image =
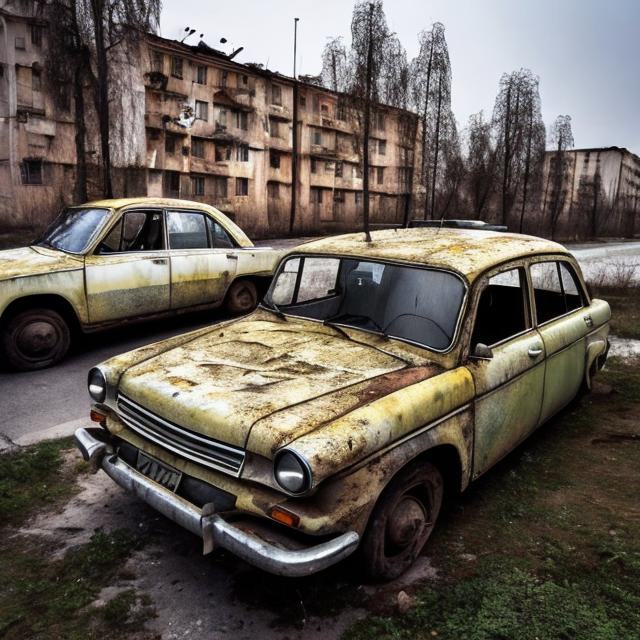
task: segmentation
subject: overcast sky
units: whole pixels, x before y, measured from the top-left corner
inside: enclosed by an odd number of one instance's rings
[[[623,146],[640,155],[640,0],[386,0],[384,4],[389,26],[398,35],[410,58],[417,54],[417,33],[437,21],[444,22],[452,67],[452,107],[460,127],[465,128],[469,115],[483,109],[487,115],[491,114],[499,78],[503,72],[528,67],[539,77],[543,116],[547,126],[559,114],[571,115],[576,147]],[[292,75],[293,18],[298,16],[298,74],[318,74],[321,68],[320,56],[328,37],[342,36],[348,46],[350,39],[350,22],[353,3],[349,0],[283,0],[267,2],[263,0],[164,0],[160,35],[180,40],[187,25],[198,30],[187,42],[195,44],[201,31],[207,44],[228,52],[242,45],[245,50],[235,59],[241,62],[261,62],[273,70]],[[229,40],[226,45],[218,44],[221,36]]]

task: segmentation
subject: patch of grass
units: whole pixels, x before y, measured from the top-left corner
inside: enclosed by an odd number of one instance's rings
[[[50,506],[72,495],[75,489],[75,475],[74,470],[65,469],[63,455],[65,450],[71,449],[72,444],[70,439],[44,442],[15,451],[0,455],[0,528],[7,525],[18,526],[37,511]]]
[[[426,549],[433,565],[439,569],[439,578],[434,583],[414,589],[415,606],[403,615],[396,614],[393,592],[369,617],[353,626],[345,636],[350,640],[366,638],[440,638],[444,640],[566,640],[612,640],[637,638],[640,627],[640,511],[637,494],[640,448],[640,370],[628,362],[613,359],[596,379],[612,387],[612,393],[593,394],[574,404],[483,477],[451,506]]]
[[[592,292],[595,297],[606,300],[611,307],[612,314],[611,323],[611,328],[612,334],[619,337],[640,339],[640,287],[636,286],[619,287],[615,286],[594,286]]]
[[[124,631],[134,629],[139,632],[144,621],[152,615],[147,601],[132,590],[122,592],[101,608],[89,607],[103,588],[113,581],[120,567],[140,543],[127,529],[110,533],[96,532],[88,543],[68,551],[62,559],[51,561],[49,544],[45,540],[15,536],[0,543],[0,583],[6,586],[0,592],[0,637],[10,640],[28,638],[51,640],[62,638],[72,640],[120,638]]]

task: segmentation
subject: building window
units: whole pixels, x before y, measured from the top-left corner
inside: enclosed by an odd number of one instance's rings
[[[195,105],[195,112],[196,118],[204,121],[208,121],[208,102],[196,100]]]
[[[164,183],[165,193],[168,193],[170,195],[179,195],[180,189],[180,173],[176,171],[166,171],[164,175]]]
[[[318,95],[313,95],[312,100],[312,109],[313,113],[319,113],[320,109],[320,99]]]
[[[248,196],[248,178],[236,178],[236,196]]]
[[[21,166],[22,184],[39,185],[43,184],[43,171],[42,160],[38,159],[36,160],[24,160]]]
[[[248,130],[248,114],[243,111],[235,111],[236,128],[243,130]]]
[[[226,200],[228,196],[227,193],[227,186],[228,180],[226,177],[216,176],[213,178],[214,184],[214,200],[219,201]]]
[[[171,61],[171,75],[177,78],[182,79],[183,75],[183,59],[177,56],[172,56]]]
[[[281,86],[273,84],[271,88],[271,100],[272,104],[277,105],[282,105],[282,97]]]
[[[196,83],[202,85],[207,85],[207,74],[208,70],[206,65],[198,65],[196,72]]]
[[[241,75],[240,76],[241,84],[245,86],[248,85],[248,76],[244,74],[243,74]]]
[[[337,104],[336,113],[336,118],[341,121],[346,121],[346,107],[344,99],[339,99]]]
[[[279,183],[275,182],[268,182],[267,185],[267,194],[269,199],[279,199],[280,195]]]
[[[228,71],[224,70],[221,70],[220,75],[220,85],[221,87],[225,87],[227,86],[228,78]]]
[[[227,144],[216,144],[215,149],[215,161],[218,162],[230,161],[232,153],[232,147]]]
[[[280,167],[281,155],[278,151],[274,150],[270,150],[270,164],[271,168],[279,169]]]
[[[31,25],[31,44],[37,47],[41,47],[42,45],[43,28],[39,25]]]
[[[343,162],[341,161],[337,161],[335,165],[335,176],[338,177],[342,177],[343,175]]]
[[[379,131],[384,131],[385,129],[385,117],[384,113],[380,112],[377,112],[376,115],[375,119],[376,127]]]
[[[300,108],[305,109],[306,107],[306,97],[304,96],[300,96],[299,100],[299,104]]]
[[[153,72],[162,73],[164,72],[164,55],[157,51],[152,51],[151,58],[151,69]]]
[[[345,192],[342,190],[335,190],[333,194],[333,198],[334,202],[338,202],[343,203],[345,202]]]
[[[165,139],[165,153],[171,154],[175,153],[176,145],[176,136],[167,133]]]
[[[322,131],[319,129],[314,129],[313,131],[312,138],[312,144],[317,145],[321,146],[322,144]]]
[[[384,167],[377,167],[376,170],[376,176],[377,176],[376,180],[378,185],[383,184],[384,180]]]
[[[328,105],[323,103],[320,108],[322,114],[327,114],[329,113],[329,107]]]
[[[317,168],[318,166],[317,159],[313,157],[311,158],[310,159],[310,169],[311,173],[317,173]]]
[[[363,196],[362,192],[357,191],[354,195],[355,195],[355,205],[357,206],[361,206],[363,202]]]
[[[317,205],[322,203],[322,189],[312,187],[310,190],[310,199],[312,204],[316,204]]]
[[[242,162],[248,162],[249,158],[249,146],[245,144],[237,145],[236,152],[236,160]]]
[[[275,138],[279,138],[280,136],[280,123],[279,121],[272,118],[271,117],[269,121],[270,131],[270,136]]]
[[[385,155],[386,153],[386,140],[384,140],[380,139],[379,141],[378,139],[378,154],[381,155]]]
[[[41,71],[34,68],[32,68],[32,91],[41,91]]]
[[[226,108],[220,107],[214,107],[214,116],[216,128],[226,129],[227,125],[227,112]]]
[[[358,164],[357,164],[353,166],[353,177],[358,179],[362,179],[362,167]]]
[[[200,158],[204,158],[204,140],[196,138],[192,138],[191,143],[191,155]]]
[[[202,176],[196,176],[191,178],[191,189],[192,195],[199,196],[205,196],[205,178]]]
[[[15,49],[18,50],[25,50],[26,47],[25,42],[25,38],[22,36],[16,36],[15,39]]]

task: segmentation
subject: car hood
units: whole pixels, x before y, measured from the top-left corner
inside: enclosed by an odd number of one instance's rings
[[[25,247],[21,248],[0,251],[0,280],[50,273],[54,271],[64,271],[82,268],[83,260],[81,256],[72,256],[61,251],[40,247]]]
[[[192,340],[130,367],[120,377],[119,392],[165,419],[197,432],[239,447],[246,446],[253,426],[261,421],[265,423],[255,449],[267,455],[279,446],[326,421],[409,383],[432,375],[441,368],[426,366],[410,367],[406,360],[371,345],[357,342],[315,322],[277,319],[265,320],[266,314],[256,315],[198,335]]]

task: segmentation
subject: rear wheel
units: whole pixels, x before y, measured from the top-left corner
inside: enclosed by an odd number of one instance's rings
[[[6,322],[2,330],[1,340],[2,350],[8,362],[13,368],[24,371],[40,369],[54,364],[63,358],[68,351],[71,339],[70,329],[66,321],[58,312],[48,309],[41,308],[28,310],[17,313]]]
[[[225,305],[228,311],[234,314],[241,314],[250,312],[257,306],[258,298],[256,285],[251,280],[243,280],[234,281],[228,290]]]
[[[364,571],[369,578],[380,580],[390,580],[399,576],[411,566],[422,550],[433,530],[441,507],[443,496],[443,479],[438,469],[429,462],[416,461],[405,468],[391,481],[379,498],[371,517],[360,548],[360,553]]]

